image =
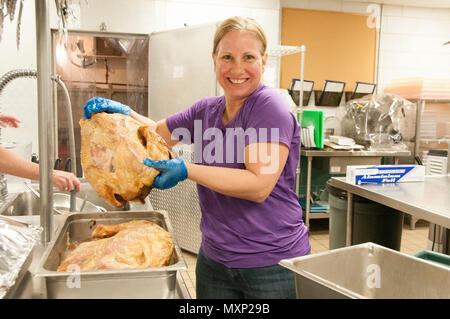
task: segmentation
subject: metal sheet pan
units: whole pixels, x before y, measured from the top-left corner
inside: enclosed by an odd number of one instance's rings
[[[187,269],[186,264],[179,248],[175,240],[175,248],[170,264],[165,267],[123,270],[107,270],[85,271],[79,273],[57,272],[56,270],[61,261],[67,246],[67,232],[71,242],[79,242],[91,238],[92,231],[96,224],[113,224],[126,222],[136,219],[144,219],[155,223],[162,227],[170,233],[174,239],[172,227],[169,220],[167,212],[163,211],[110,211],[103,213],[75,213],[69,214],[56,236],[56,240],[47,248],[41,260],[36,276],[42,278],[46,293],[46,298],[77,298],[81,299],[100,298],[175,298],[177,271]]]

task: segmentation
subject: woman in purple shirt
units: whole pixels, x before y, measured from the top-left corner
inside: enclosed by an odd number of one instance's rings
[[[277,263],[282,259],[309,254],[310,248],[307,229],[302,220],[302,211],[294,189],[296,170],[299,158],[300,131],[298,123],[281,95],[261,82],[268,56],[266,52],[267,43],[264,32],[258,23],[251,18],[233,17],[222,22],[215,34],[212,54],[217,80],[225,92],[224,96],[204,98],[183,111],[156,123],[117,102],[98,98],[91,99],[85,106],[85,117],[90,118],[91,114],[104,111],[124,113],[153,128],[172,146],[180,142],[194,144],[195,163],[185,163],[182,158],[159,162],[145,159],[144,164],[160,171],[152,186],[159,189],[167,189],[188,178],[197,183],[202,217],[201,221],[202,243],[197,259],[196,274],[197,298],[295,298],[294,274]]]

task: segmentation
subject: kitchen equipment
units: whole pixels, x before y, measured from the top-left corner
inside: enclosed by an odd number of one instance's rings
[[[170,233],[174,239],[172,227],[166,211],[110,211],[106,213],[76,213],[68,214],[63,226],[59,229],[55,239],[44,253],[36,276],[43,280],[46,297],[51,299],[68,298],[82,298],[86,299],[95,298],[175,298],[177,272],[187,268],[180,249],[175,240],[175,247],[171,262],[167,267],[121,270],[103,270],[76,272],[57,272],[56,270],[62,259],[62,254],[66,251],[68,238],[72,242],[79,242],[91,239],[91,234],[96,224],[116,224],[138,219],[144,219],[155,223],[162,227]]]
[[[83,200],[82,204],[79,211],[82,212],[85,207],[87,201],[87,197],[86,196]]]
[[[302,114],[302,123],[301,127],[303,128],[311,126],[315,127],[314,128],[313,133],[314,131],[314,135],[313,137],[316,149],[317,148],[323,148],[324,131],[323,128],[323,111],[308,110],[304,110]]]
[[[55,193],[53,194],[54,206],[55,208],[64,213],[66,213],[70,211],[70,204],[71,196],[67,194],[61,193]],[[100,206],[95,205],[92,203],[88,201],[86,201],[85,206],[83,209],[84,212],[106,212],[106,209]],[[80,211],[80,209],[83,203],[84,199],[82,199],[77,197],[76,200],[75,210],[73,211]]]
[[[38,191],[31,187],[28,183],[24,183],[26,188],[30,190],[37,198],[40,198],[40,193],[39,195]]]
[[[64,171],[69,172],[71,171],[71,160],[72,159],[68,158],[65,163],[64,166]]]
[[[70,191],[70,202],[69,211],[72,212],[76,211],[76,198],[77,200],[76,193],[76,189],[74,189]]]
[[[446,299],[450,298],[450,268],[412,256],[401,253],[370,242],[362,244],[333,250],[321,253],[281,260],[279,264],[293,271],[295,275],[297,299],[314,299],[319,298],[342,299],[350,298],[354,299],[377,298],[390,299],[395,298],[400,299],[433,298]]]
[[[73,203],[72,195],[68,195],[63,193],[53,193],[53,197],[54,211],[59,214],[63,214],[69,211],[71,211],[71,207],[73,207],[74,211],[81,211],[81,207],[87,212],[104,212],[107,210],[100,206],[95,205],[87,200],[87,198],[83,199],[76,197]],[[25,183],[25,186],[38,198],[40,198],[40,195],[38,191],[29,185],[30,184]]]
[[[60,168],[61,163],[62,159],[61,158],[57,158],[55,161],[54,165],[54,169],[56,169],[56,170]]]
[[[26,183],[25,184],[25,185],[33,194],[34,195],[38,198],[40,199],[40,195],[36,190]],[[59,214],[63,214],[63,212],[62,212],[56,208],[55,207],[54,205],[54,212],[58,213]]]
[[[27,223],[19,220],[15,218],[10,217],[8,216],[0,215],[0,220],[2,220],[13,225],[19,226],[23,226],[27,227],[31,225]]]

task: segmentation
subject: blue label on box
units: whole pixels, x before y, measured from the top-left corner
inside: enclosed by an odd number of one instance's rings
[[[384,167],[378,166],[380,167],[367,167],[366,170],[375,169],[378,171],[376,174],[363,174],[355,176],[355,183],[359,185],[363,183],[394,183],[398,181],[412,170],[415,168],[413,166],[407,167],[397,166],[399,167]]]

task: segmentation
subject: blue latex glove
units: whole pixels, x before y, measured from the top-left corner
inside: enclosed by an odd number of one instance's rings
[[[143,161],[144,165],[148,166],[160,171],[159,175],[155,177],[153,184],[150,186],[153,188],[162,189],[166,189],[170,188],[174,186],[179,182],[185,180],[188,176],[186,167],[183,159],[181,158],[163,161],[154,161],[149,158],[145,158]]]
[[[126,115],[130,115],[130,107],[115,101],[104,98],[98,97],[94,97],[87,101],[84,107],[84,114],[85,118],[90,119],[92,114],[103,112],[112,113],[121,113]]]

